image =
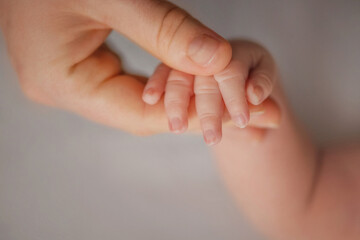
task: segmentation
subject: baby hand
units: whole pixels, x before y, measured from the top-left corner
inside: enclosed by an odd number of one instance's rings
[[[158,102],[165,91],[164,102],[165,108],[169,121],[169,126],[171,131],[177,133],[182,133],[187,129],[188,109],[191,97],[195,94],[195,99],[196,109],[204,136],[205,142],[211,145],[218,143],[221,138],[221,131],[224,112],[224,102],[227,110],[232,120],[236,126],[243,128],[247,126],[250,118],[249,105],[260,105],[271,94],[276,76],[276,66],[270,54],[262,47],[255,43],[247,41],[237,41],[232,43],[233,51],[233,55],[232,59],[227,67],[219,73],[213,76],[194,76],[186,73],[171,69],[164,64],[160,64],[145,86],[143,94],[143,100],[149,104],[154,104]]]

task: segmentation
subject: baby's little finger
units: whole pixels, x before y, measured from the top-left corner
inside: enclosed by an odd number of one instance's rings
[[[246,89],[248,101],[254,105],[258,105],[262,103],[265,99],[269,97],[273,89],[275,83],[276,75],[276,68],[275,64],[273,60],[269,55],[265,54],[261,59],[255,69],[251,72],[248,80]]]

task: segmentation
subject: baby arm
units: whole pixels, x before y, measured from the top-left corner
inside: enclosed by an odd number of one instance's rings
[[[226,184],[240,207],[259,230],[272,239],[295,239],[336,240],[341,239],[352,240],[359,239],[360,233],[360,145],[341,148],[321,149],[314,144],[296,120],[288,106],[279,84],[276,84],[273,93],[271,86],[276,77],[275,63],[270,55],[263,55],[263,63],[267,63],[263,69],[257,72],[265,87],[264,99],[271,93],[271,98],[275,100],[280,107],[281,117],[280,127],[274,130],[266,130],[252,127],[251,121],[256,122],[257,114],[261,114],[262,122],[267,114],[275,114],[271,107],[262,113],[260,108],[253,110],[256,103],[263,102],[259,105],[268,104],[269,99],[257,101],[256,97],[251,92],[257,84],[252,85],[246,84],[247,101],[255,104],[249,104],[250,112],[257,113],[251,116],[250,125],[243,129],[231,124],[225,124],[222,131],[222,141],[212,147],[221,173]],[[220,114],[222,110],[218,103],[219,91],[213,77],[195,77],[195,86],[192,85],[193,76],[178,72],[170,73],[170,69],[162,65],[154,75],[158,80],[150,81],[145,89],[161,89],[152,93],[147,102],[156,101],[160,98],[167,83],[167,77],[177,79],[187,79],[190,84],[181,89],[188,89],[176,97],[180,99],[193,94],[191,87],[195,88],[195,98],[199,98],[196,84],[200,81],[208,81],[211,87],[204,99],[196,100],[196,107],[199,116],[199,111]],[[250,47],[259,47],[254,44],[242,41],[233,42],[233,58],[243,57]],[[267,125],[263,123],[262,127],[268,128],[279,123],[274,117],[269,116],[270,121]],[[260,56],[252,55],[256,63]],[[189,102],[185,101],[184,110]],[[223,99],[226,93],[221,91]],[[252,141],[255,137],[261,141]],[[211,126],[218,126],[216,122]],[[253,70],[250,76],[255,75]]]
[[[354,240],[360,237],[360,145],[355,145],[351,147],[334,149],[321,149],[316,146],[297,122],[288,106],[280,87],[277,84],[271,96],[279,104],[282,117],[280,127],[275,130],[268,130],[261,141],[256,144],[248,140],[248,136],[256,134],[259,130],[251,128],[241,129],[230,126],[223,129],[223,137],[221,142],[212,148],[217,160],[220,171],[227,185],[240,207],[257,227],[266,235],[273,239],[297,239],[336,240],[341,239]],[[237,52],[237,44],[233,43],[233,50]]]

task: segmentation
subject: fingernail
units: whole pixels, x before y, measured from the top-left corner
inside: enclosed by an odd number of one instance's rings
[[[183,132],[184,128],[183,123],[180,118],[174,118],[170,120],[169,125],[171,131],[175,133],[179,133]]]
[[[238,127],[241,128],[245,128],[248,122],[247,117],[246,119],[245,115],[241,114],[236,116],[233,118],[233,120]]]
[[[214,59],[216,52],[220,45],[220,41],[217,39],[208,35],[204,34],[195,38],[189,45],[187,54],[191,60],[200,65],[205,66],[207,65]]]
[[[150,88],[146,90],[145,91],[143,95],[143,101],[147,103],[152,105],[157,103],[158,99],[158,97],[155,90],[151,88]]]
[[[264,92],[263,88],[259,85],[255,85],[253,88],[253,92],[255,96],[255,103],[257,104],[261,102],[263,100]]]
[[[204,133],[204,139],[207,144],[211,146],[212,145],[216,144],[217,142],[217,138],[215,132],[212,130],[206,130]]]

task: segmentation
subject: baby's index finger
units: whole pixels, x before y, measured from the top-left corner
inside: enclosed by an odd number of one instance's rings
[[[165,90],[166,83],[171,69],[167,66],[164,64],[160,64],[155,70],[153,74],[148,80],[143,91],[142,100],[148,104],[153,105],[157,103],[159,101]]]

